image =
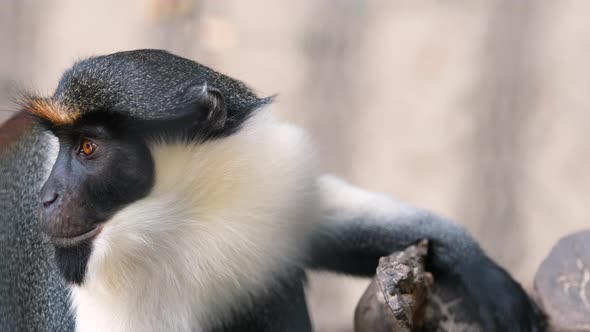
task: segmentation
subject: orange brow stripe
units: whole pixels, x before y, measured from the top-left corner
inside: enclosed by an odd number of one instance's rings
[[[30,114],[39,118],[46,120],[55,125],[64,125],[73,124],[79,116],[79,112],[71,110],[50,99],[44,98],[36,98],[26,98],[23,104],[24,110]]]

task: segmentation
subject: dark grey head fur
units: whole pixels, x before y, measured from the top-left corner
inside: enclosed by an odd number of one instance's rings
[[[234,123],[240,124],[251,111],[269,102],[271,98],[260,98],[242,82],[219,73],[194,61],[177,56],[164,51],[147,49],[122,52],[88,58],[77,63],[62,76],[53,98],[59,103],[83,114],[98,111],[108,111],[146,120],[153,120],[168,118],[176,112],[182,111],[183,95],[190,87],[205,85],[221,91],[227,108],[227,125],[230,129]]]

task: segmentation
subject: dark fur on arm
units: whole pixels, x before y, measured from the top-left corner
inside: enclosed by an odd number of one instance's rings
[[[351,186],[333,177],[325,177],[319,181],[323,202],[324,222],[312,242],[310,267],[361,276],[372,276],[375,272],[379,257],[390,254],[422,239],[428,239],[430,243],[426,269],[434,273],[435,280],[452,280],[457,283],[476,307],[483,325],[487,331],[542,331],[544,326],[544,317],[522,288],[508,273],[489,258],[463,228],[444,219],[427,212],[409,207],[380,194],[365,192]]]

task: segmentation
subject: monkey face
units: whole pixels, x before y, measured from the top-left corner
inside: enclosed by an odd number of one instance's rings
[[[123,134],[116,126],[112,126],[107,122],[92,119],[72,126],[58,128],[53,131],[59,139],[59,152],[48,179],[41,190],[40,201],[40,227],[55,247],[57,263],[68,281],[81,282],[80,266],[84,266],[91,250],[93,240],[101,231],[104,224],[119,210],[131,203],[146,196],[152,187],[154,179],[154,164],[147,144],[140,136]]]
[[[23,109],[59,138],[59,153],[40,195],[40,227],[54,245],[57,264],[68,282],[82,283],[95,238],[102,232],[108,233],[108,221],[133,203],[147,196],[154,186],[155,168],[150,148],[154,143],[201,142],[229,136],[235,133],[255,109],[270,102],[270,98],[259,99],[242,83],[220,75],[194,62],[160,51],[126,52],[83,60],[64,73],[53,96],[45,98],[26,94],[22,101]],[[210,83],[219,83],[224,90],[241,96],[239,100],[229,99],[226,104],[225,93]]]
[[[41,207],[40,224],[42,229],[57,247],[71,247],[79,244],[100,228],[101,223],[107,220],[120,208],[144,196],[148,193],[153,181],[153,165],[148,148],[141,140],[124,137],[114,137],[103,126],[86,126],[67,133],[59,133],[60,149],[57,159],[48,178],[41,191]]]

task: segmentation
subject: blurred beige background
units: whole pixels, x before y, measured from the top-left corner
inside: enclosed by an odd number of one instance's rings
[[[7,0],[0,2],[0,110],[14,109],[8,96],[13,82],[51,94],[62,71],[78,58],[136,48],[162,48],[199,61],[248,83],[263,95],[279,93],[277,115],[306,128],[318,144],[324,168],[366,188],[386,192],[418,206],[425,207],[465,225],[494,259],[506,266],[530,290],[536,268],[560,236],[587,227],[590,218],[590,173],[588,169],[590,158],[590,70],[586,62],[590,57],[590,2],[583,0],[544,1],[522,0],[304,0],[294,1],[240,0],[58,1]],[[312,275],[310,304],[317,331],[351,331],[353,308],[367,281]],[[0,111],[0,121],[10,115]]]

